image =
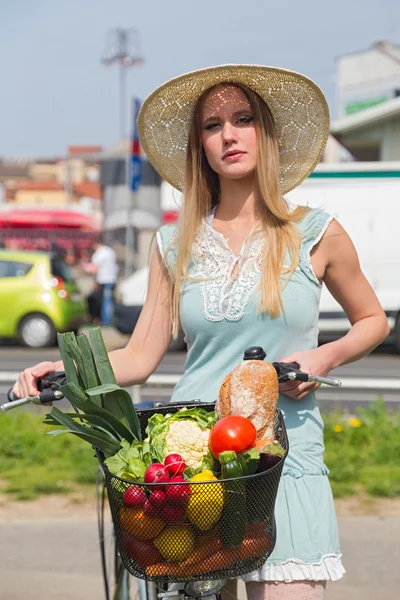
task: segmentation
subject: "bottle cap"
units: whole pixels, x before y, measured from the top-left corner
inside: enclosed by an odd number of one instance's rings
[[[251,347],[245,350],[243,358],[243,360],[263,360],[266,358],[266,354],[262,347]]]

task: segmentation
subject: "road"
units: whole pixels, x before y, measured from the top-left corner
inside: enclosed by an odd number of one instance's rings
[[[400,355],[394,354],[390,346],[382,346],[369,356],[355,363],[340,367],[331,372],[331,377],[355,377],[359,378],[368,377],[387,379],[400,378]],[[44,360],[56,360],[60,357],[57,349],[33,350],[20,347],[16,345],[7,345],[3,343],[0,347],[0,372],[13,372],[22,370]],[[339,389],[323,387],[318,392],[321,410],[331,410],[339,407],[353,410],[355,406],[366,406],[380,394],[379,384],[376,389],[363,391],[343,388]],[[186,355],[184,352],[168,352],[162,360],[155,373],[177,375],[182,374]],[[151,387],[146,389],[143,399],[153,399],[163,401],[167,401],[172,391],[172,387]],[[105,330],[103,334],[108,348],[112,349],[123,346],[128,338],[113,331]],[[400,407],[400,391],[389,391],[382,394],[386,402],[392,406]],[[5,394],[9,386],[8,383],[0,383],[0,403],[5,402]]]
[[[79,521],[25,521],[0,523],[0,600],[49,600],[55,598],[59,600],[102,600],[103,594],[95,519],[87,519]],[[400,519],[371,517],[342,517],[339,522],[343,560],[347,573],[341,581],[328,585],[326,600],[374,600],[382,598],[386,600],[397,600],[399,596],[400,574],[398,567],[400,560]]]

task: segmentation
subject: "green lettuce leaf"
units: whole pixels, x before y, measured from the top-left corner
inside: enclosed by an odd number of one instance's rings
[[[142,447],[141,443],[135,440],[131,444],[125,439],[121,441],[121,446],[118,452],[105,460],[105,464],[110,472],[119,477],[136,481],[143,481],[145,469],[148,465],[144,463],[143,456]]]

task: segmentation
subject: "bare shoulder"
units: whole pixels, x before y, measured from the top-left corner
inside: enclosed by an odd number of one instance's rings
[[[341,224],[334,218],[335,219],[332,219],[324,235],[321,240],[331,240],[329,239],[340,237],[338,236],[350,238],[348,234]]]
[[[318,253],[319,258],[324,262],[326,267],[330,264],[346,257],[351,260],[357,257],[357,254],[351,238],[345,229],[336,219],[332,219],[326,231],[317,245],[313,249],[313,253]]]
[[[328,272],[332,272],[332,267],[336,265],[347,266],[354,269],[359,269],[359,263],[357,253],[353,243],[350,237],[342,225],[334,218],[330,223],[320,241],[312,248],[311,255],[311,260],[314,272],[321,283],[327,280]]]

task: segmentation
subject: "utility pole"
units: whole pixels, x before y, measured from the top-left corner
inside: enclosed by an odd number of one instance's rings
[[[127,199],[127,214],[125,242],[125,278],[131,273],[133,263],[133,251],[134,241],[132,221],[133,201],[133,197],[131,189],[131,144],[130,142],[132,125],[130,121],[128,110],[130,107],[129,97],[127,87],[127,71],[130,67],[143,65],[144,60],[139,49],[139,36],[137,30],[131,28],[127,29],[117,28],[109,32],[106,44],[106,48],[102,58],[102,63],[108,67],[118,63],[119,69],[119,105],[120,136],[122,141],[126,139],[125,170],[126,197]]]
[[[134,66],[139,66],[143,64],[144,60],[141,55],[139,45],[139,36],[137,31],[132,28],[127,29],[117,28],[110,31],[107,37],[106,45],[106,49],[102,57],[101,61],[105,66],[119,65],[119,99],[120,107],[119,114],[121,139],[124,139],[127,133],[127,128],[126,124],[127,120],[127,70]]]

